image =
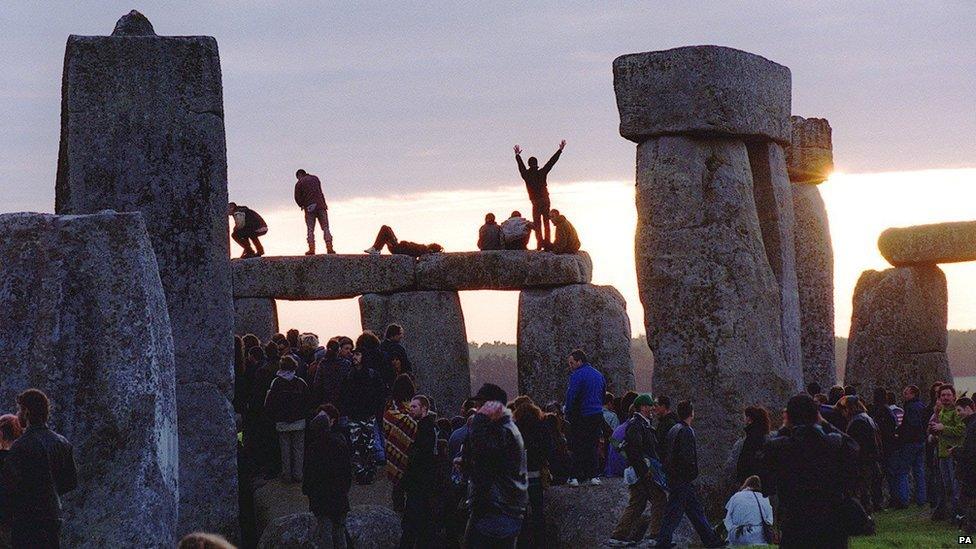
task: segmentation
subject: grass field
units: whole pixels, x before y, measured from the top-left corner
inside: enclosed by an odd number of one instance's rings
[[[850,547],[854,549],[899,548],[938,548],[959,547],[958,542],[959,530],[945,522],[933,522],[928,517],[929,513],[913,506],[908,509],[897,511],[882,511],[874,515],[877,526],[876,536],[851,538]]]

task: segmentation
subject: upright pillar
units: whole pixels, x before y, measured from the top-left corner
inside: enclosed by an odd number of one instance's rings
[[[613,286],[597,286],[589,284],[574,284],[550,289],[526,290],[521,292],[519,301],[517,338],[518,384],[519,393],[532,397],[540,406],[552,400],[564,401],[570,373],[567,366],[567,356],[577,347],[586,352],[592,365],[604,374],[609,391],[619,395],[636,388],[636,384],[633,361],[630,354],[631,328],[624,297]]]
[[[276,301],[270,298],[234,298],[235,315],[234,320],[234,335],[243,336],[249,334],[254,334],[263,342],[267,342],[274,334],[278,333],[279,329]]]
[[[179,424],[180,470],[180,531],[205,530],[231,535],[237,530],[237,480],[235,423],[231,404],[233,349],[233,310],[228,242],[226,157],[220,65],[216,41],[211,37],[158,37],[147,19],[136,11],[120,19],[112,36],[69,36],[64,61],[61,139],[56,194],[56,212],[64,214],[90,213],[105,209],[142,212],[158,263],[174,338]]]
[[[792,145],[786,148],[788,169],[793,193],[793,211],[795,220],[796,266],[799,294],[803,375],[804,383],[816,382],[825,389],[836,383],[834,316],[833,253],[827,211],[817,186],[828,178],[833,167],[831,136],[831,129],[827,120],[792,116]]]
[[[363,329],[373,330],[381,339],[387,326],[393,322],[404,328],[403,345],[414,366],[414,374],[419,392],[433,397],[438,410],[442,415],[446,411],[452,414],[471,393],[469,358],[465,326],[458,293],[450,291],[413,291],[387,295],[373,294],[363,295],[359,301]]]
[[[64,496],[65,519],[61,542],[65,547],[174,547],[179,497],[177,419],[172,335],[156,262],[141,214],[104,212],[92,215],[71,216],[19,213],[0,216],[0,395],[6,412],[20,391],[34,387],[48,393],[54,406],[50,424],[74,445],[78,471],[78,487]]]
[[[905,386],[916,385],[924,391],[935,381],[952,381],[946,353],[948,336],[947,329],[947,288],[945,275],[937,265],[920,265],[894,268],[881,271],[866,270],[859,279],[854,292],[852,320],[849,337],[844,383],[857,387],[860,394],[871,395],[877,386],[899,393]]]
[[[655,356],[653,389],[676,400],[691,399],[695,406],[701,463],[724,463],[741,429],[741,410],[756,402],[777,410],[801,386],[797,340],[791,332],[796,324],[792,229],[793,221],[785,206],[791,203],[780,146],[790,143],[790,70],[758,56],[729,48],[703,46],[621,56],[614,61],[614,80],[622,136],[637,143],[637,231],[635,247],[639,290],[644,309],[648,342]],[[703,468],[703,486],[717,501],[726,497],[717,493],[722,483],[720,468]]]

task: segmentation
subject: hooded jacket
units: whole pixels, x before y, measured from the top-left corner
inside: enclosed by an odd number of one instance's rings
[[[518,519],[523,517],[528,501],[527,459],[522,436],[512,420],[510,411],[506,408],[501,418],[495,421],[480,413],[474,416],[463,451],[463,461],[469,480],[469,495],[472,519],[476,520],[486,516],[499,514]]]

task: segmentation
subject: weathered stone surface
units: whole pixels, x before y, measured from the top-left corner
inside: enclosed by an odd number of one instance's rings
[[[897,267],[915,265],[925,265],[972,261],[976,260],[976,221],[966,221],[923,225],[900,228],[890,228],[882,232],[878,241],[878,246],[881,253],[891,264]]]
[[[614,287],[585,284],[575,284],[552,289],[526,290],[520,294],[518,320],[518,369],[519,393],[530,395],[537,403],[544,403],[554,399],[564,401],[569,377],[567,357],[574,348],[581,348],[587,353],[594,367],[604,374],[610,391],[618,395],[636,387],[633,361],[630,354],[631,328],[623,296]]]
[[[402,342],[413,364],[418,391],[434,398],[438,411],[453,410],[471,393],[468,347],[464,319],[457,292],[439,291],[418,291],[387,295],[368,294],[361,297],[359,301],[363,329],[372,330],[382,337],[387,324],[398,323],[404,328],[405,336]]]
[[[250,333],[256,335],[263,342],[268,341],[279,329],[276,303],[274,299],[264,298],[234,298],[235,313],[234,330],[235,335],[243,336]]]
[[[602,485],[589,487],[583,490],[566,486],[552,486],[544,494],[547,533],[554,546],[563,549],[588,549],[604,546],[627,505],[629,494],[628,488],[621,478],[606,478]],[[679,547],[686,547],[690,540],[691,526],[685,517],[675,534],[673,540]],[[642,517],[642,522],[649,525],[650,515],[650,505]],[[636,547],[649,547],[650,543],[642,543]]]
[[[70,36],[64,62],[61,140],[56,193],[56,212],[70,214],[89,213],[107,208],[143,212],[166,295],[174,341],[179,405],[189,405],[200,384],[212,384],[214,394],[226,400],[232,392],[233,314],[228,245],[226,157],[220,67],[216,41],[208,37],[119,36]],[[233,536],[236,529],[236,436],[230,405],[220,405],[212,410],[180,410],[180,510],[181,529],[214,531]],[[200,461],[210,464],[206,469],[193,466]]]
[[[805,118],[797,116],[791,116],[792,132],[792,143],[786,147],[786,156],[789,175],[791,182],[798,184],[819,184],[826,180],[833,169],[832,140],[832,131],[828,121],[820,118]]]
[[[759,402],[774,410],[785,403],[789,396],[800,389],[801,374],[790,366],[784,355],[781,313],[781,290],[766,254],[754,196],[752,175],[746,145],[733,139],[702,140],[679,136],[659,138],[639,144],[637,156],[637,212],[636,260],[639,289],[645,312],[645,325],[655,361],[653,382],[654,392],[670,395],[673,401],[691,399],[695,403],[700,462],[723,464],[740,430],[741,411],[745,406]],[[707,492],[720,484],[720,468],[703,468],[702,483]],[[709,493],[709,498],[724,502],[727,494]],[[705,395],[723,395],[714,399]]]
[[[791,184],[788,178],[783,150],[779,145],[769,142],[756,142],[747,145],[753,182],[753,192],[767,258],[780,287],[781,323],[784,355],[788,369],[802,379],[802,364],[799,302],[795,250],[795,225]]]
[[[334,254],[299,257],[267,257],[233,260],[232,265],[235,297],[268,297],[291,300],[317,300],[350,298],[369,293],[387,293],[413,289],[415,285],[415,259],[404,255],[369,255]]]
[[[638,143],[657,136],[678,134],[704,136],[734,136],[748,139],[773,140],[787,146],[791,140],[790,108],[791,104],[791,75],[788,68],[756,55],[731,48],[715,46],[693,46],[660,51],[623,55],[613,62],[614,86],[620,118],[620,135]]]
[[[386,507],[371,505],[353,506],[347,518],[347,529],[355,547],[359,549],[392,549],[399,545],[400,531],[400,518],[393,510]],[[272,522],[264,532],[258,545],[259,549],[324,549],[332,547],[331,541],[323,543],[323,537],[314,515],[306,512],[281,517]]]
[[[79,488],[65,496],[63,543],[71,547],[173,547],[177,517],[178,491],[178,451],[173,339],[156,261],[141,214],[107,212],[83,216],[58,216],[42,214],[0,214],[0,400],[9,411],[17,393],[33,386],[46,392],[53,400],[52,426],[73,442],[79,473]]]
[[[592,261],[587,253],[561,254],[533,251],[491,251],[432,254],[421,258],[417,261],[417,284],[420,289],[449,290],[514,290],[591,282],[592,275]]]
[[[878,385],[897,392],[911,383],[924,388],[936,381],[947,381],[952,379],[946,354],[947,342],[947,290],[945,274],[935,265],[888,269],[884,271],[865,271],[861,276],[854,291],[852,320],[847,352],[845,383],[858,387],[859,393],[870,395]]]
[[[817,382],[823,387],[833,386],[836,382],[834,317],[833,252],[827,212],[818,188],[814,185],[793,184],[793,208],[795,219],[795,240],[796,266],[800,312],[803,383]]]
[[[136,10],[132,10],[118,20],[111,36],[155,36],[155,31],[150,21],[142,14]]]

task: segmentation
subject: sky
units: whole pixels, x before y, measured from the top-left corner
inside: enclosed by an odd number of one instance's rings
[[[961,0],[938,2],[492,2],[488,3],[372,2],[152,2],[143,5],[108,1],[49,4],[4,2],[0,7],[0,160],[0,211],[52,211],[59,135],[61,75],[65,42],[68,34],[110,34],[117,18],[134,7],[147,15],[160,35],[215,35],[221,52],[231,198],[268,214],[273,221],[268,253],[296,253],[303,244],[303,226],[290,200],[294,169],[303,168],[323,178],[341,251],[357,252],[368,245],[379,224],[389,223],[411,240],[439,240],[450,249],[470,249],[484,210],[529,209],[519,189],[510,147],[519,142],[530,155],[546,157],[564,137],[570,144],[550,178],[554,196],[581,230],[583,242],[595,259],[595,282],[616,284],[627,297],[635,331],[641,328],[632,261],[634,145],[619,137],[610,66],[622,54],[698,44],[719,44],[759,54],[792,68],[793,114],[830,119],[838,175],[822,186],[832,225],[836,253],[837,331],[846,336],[852,287],[862,269],[885,267],[874,245],[879,231],[888,226],[976,218],[976,32],[976,3]],[[516,293],[464,292],[469,339],[514,339]],[[950,289],[950,327],[976,328],[976,298],[968,295],[969,265],[946,266]],[[354,301],[326,304],[282,303],[284,320],[347,317],[359,325]]]

